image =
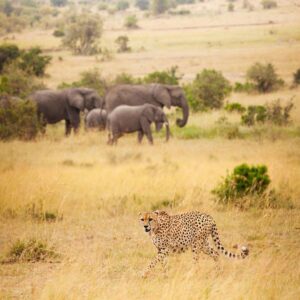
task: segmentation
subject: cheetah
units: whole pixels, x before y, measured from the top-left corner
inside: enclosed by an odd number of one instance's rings
[[[215,222],[211,216],[206,214],[195,211],[176,215],[170,215],[164,211],[155,211],[140,214],[140,220],[144,227],[145,232],[149,233],[153,243],[156,247],[158,251],[157,255],[151,262],[143,274],[143,277],[146,277],[150,271],[159,262],[165,265],[167,256],[172,253],[181,253],[190,248],[192,249],[194,261],[198,261],[199,255],[201,251],[217,261],[220,252],[230,258],[239,259],[243,259],[249,254],[249,250],[244,245],[241,249],[241,252],[237,254],[226,250],[220,241],[217,229]],[[209,236],[211,236],[218,251],[217,251],[211,247],[208,241]]]

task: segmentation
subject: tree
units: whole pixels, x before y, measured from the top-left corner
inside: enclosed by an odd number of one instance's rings
[[[277,6],[277,2],[273,0],[262,0],[261,3],[263,7],[263,9],[269,9],[276,8]]]
[[[101,36],[103,28],[101,19],[96,15],[82,14],[77,17],[75,21],[68,26],[65,31],[65,36],[63,39],[63,45],[72,50],[76,54],[88,55],[92,55],[99,52],[98,46],[97,48],[97,43]]]
[[[153,13],[154,14],[156,15],[164,13],[166,11],[167,11],[170,6],[168,0],[152,0],[151,5],[151,9]]]
[[[269,92],[278,88],[278,87],[283,85],[283,80],[279,78],[272,64],[266,64],[256,63],[250,67],[247,72],[246,76],[248,81],[253,84],[258,91],[262,93],[264,93]]]
[[[66,0],[51,0],[51,4],[54,6],[56,6],[60,7],[64,6],[69,2]]]
[[[127,10],[125,9],[129,8],[129,4],[128,2],[124,0],[121,0],[117,2],[117,10],[121,11],[122,10]]]
[[[135,5],[137,7],[141,10],[147,10],[149,7],[149,0],[136,0]]]

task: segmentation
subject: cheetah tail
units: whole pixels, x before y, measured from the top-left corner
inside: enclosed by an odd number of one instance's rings
[[[216,225],[214,224],[212,227],[212,234],[211,232],[212,238],[219,252],[230,258],[241,259],[243,259],[247,257],[249,253],[249,251],[247,247],[246,246],[242,246],[241,248],[241,252],[239,254],[233,253],[229,251],[225,250],[225,249],[220,240],[219,237]]]

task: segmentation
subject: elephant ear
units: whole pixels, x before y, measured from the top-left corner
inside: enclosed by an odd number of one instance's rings
[[[160,84],[156,84],[154,87],[153,91],[153,95],[156,101],[166,107],[169,108],[171,107],[171,98],[168,90],[165,86]]]
[[[84,96],[82,94],[79,90],[75,89],[73,90],[68,91],[68,97],[67,95],[69,105],[80,110],[83,110],[85,106]]]
[[[155,117],[156,107],[151,105],[146,105],[144,110],[143,111],[143,116],[147,118],[147,119],[150,123],[153,122],[154,122]]]

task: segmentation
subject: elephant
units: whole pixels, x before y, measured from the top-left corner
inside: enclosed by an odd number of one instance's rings
[[[104,129],[105,129],[106,126],[107,116],[106,110],[98,108],[95,108],[88,112],[85,118],[85,125],[86,129],[93,128],[98,128],[99,130]]]
[[[165,106],[168,108],[174,106],[182,108],[183,115],[183,119],[177,119],[176,122],[179,127],[185,126],[188,120],[189,114],[189,107],[185,96],[183,90],[179,86],[160,84],[150,84],[138,85],[120,84],[122,85],[117,85],[108,90],[104,98],[104,104],[108,114],[113,111],[114,108],[121,105],[127,105],[134,106],[141,105],[147,103],[155,105],[162,108]]]
[[[97,107],[103,106],[103,100],[94,89],[82,88],[70,88],[59,91],[51,90],[38,90],[29,97],[37,104],[37,112],[44,128],[48,124],[53,124],[65,119],[65,132],[66,136],[70,134],[72,127],[75,133],[77,132],[80,124],[80,112],[85,109],[90,110]]]
[[[125,132],[126,133],[138,132],[138,142],[141,143],[144,135],[146,135],[148,140],[150,144],[153,144],[153,140],[150,126],[153,121],[156,127],[156,131],[160,131],[164,123],[166,127],[166,141],[168,141],[170,134],[169,123],[167,118],[165,114],[161,108],[151,104],[147,103],[139,106],[135,106],[121,105],[115,108],[108,116],[107,121],[107,125],[109,133],[108,138],[108,144],[112,145],[117,143],[118,138],[122,136]]]

